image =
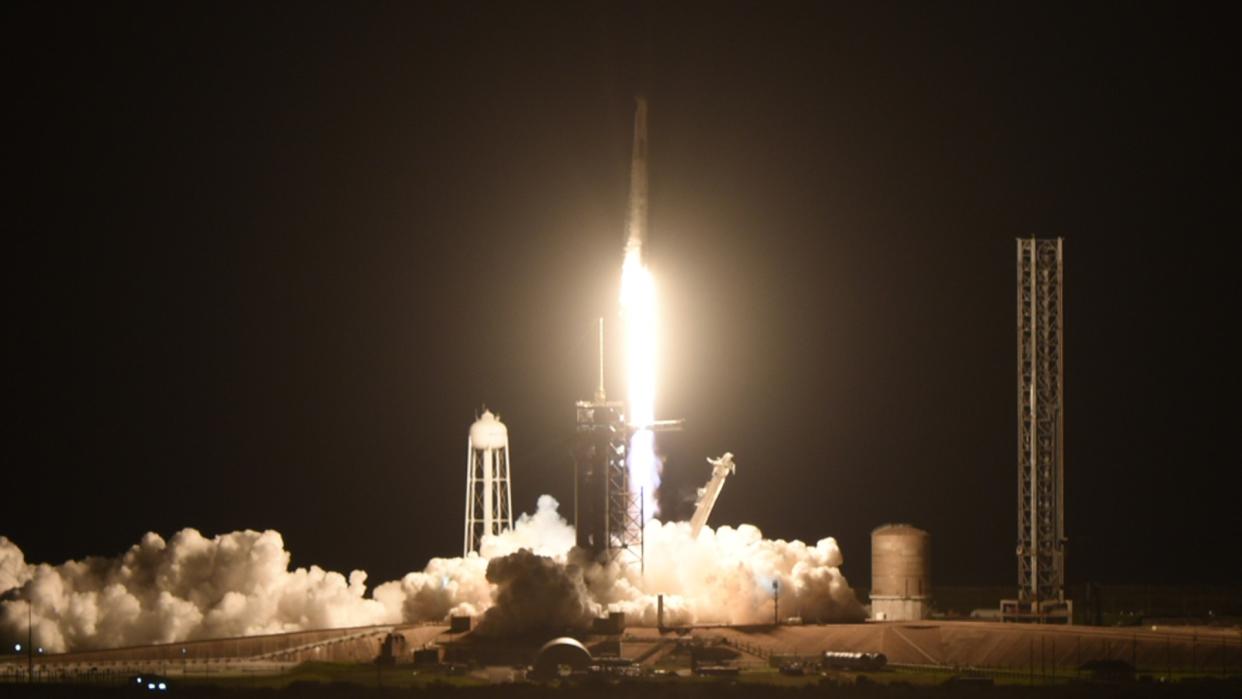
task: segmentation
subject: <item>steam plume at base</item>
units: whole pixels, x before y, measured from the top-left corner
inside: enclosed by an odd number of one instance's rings
[[[56,565],[27,563],[21,550],[9,539],[0,536],[0,638],[25,639],[28,600],[32,600],[35,643],[52,652],[364,625],[443,620],[454,614],[480,616],[479,634],[498,636],[587,627],[592,617],[623,610],[632,623],[655,624],[657,594],[665,594],[665,623],[765,623],[773,618],[771,582],[779,582],[782,614],[810,621],[861,621],[863,612],[839,569],[843,559],[835,540],[825,537],[812,546],[796,541],[768,540],[753,526],[706,528],[693,540],[688,522],[647,522],[645,576],[633,566],[597,564],[573,547],[574,530],[558,513],[555,499],[542,495],[534,515],[522,515],[512,531],[484,539],[479,556],[431,559],[423,570],[377,586],[368,597],[365,572],[356,569],[347,576],[315,567],[289,569],[290,556],[278,531],[239,531],[208,538],[193,529],[183,529],[167,540],[152,532],[118,558],[93,557]]]

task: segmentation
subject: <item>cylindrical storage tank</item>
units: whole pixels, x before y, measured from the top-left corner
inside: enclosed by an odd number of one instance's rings
[[[872,553],[872,584],[871,588],[872,618],[876,620],[914,620],[926,618],[930,610],[931,587],[930,568],[930,535],[926,532],[907,524],[887,524],[873,530],[871,537]]]
[[[484,450],[489,449],[502,449],[508,446],[507,428],[491,411],[485,410],[482,416],[477,419],[472,425],[469,432],[469,439],[474,449]]]

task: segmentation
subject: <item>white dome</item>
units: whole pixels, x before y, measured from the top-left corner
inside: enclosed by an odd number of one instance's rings
[[[494,414],[487,410],[471,427],[468,435],[473,449],[500,449],[508,446],[506,426],[496,418]]]

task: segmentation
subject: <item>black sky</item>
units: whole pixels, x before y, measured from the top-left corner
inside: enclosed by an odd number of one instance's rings
[[[1009,584],[1015,579],[1014,237],[1066,237],[1067,507],[1070,582],[1237,582],[1236,439],[1238,123],[1225,106],[1237,91],[1233,25],[1195,5],[858,4],[340,3],[31,6],[7,10],[9,414],[1,530],[38,562],[121,551],[148,530],[278,528],[298,563],[367,570],[378,583],[460,551],[466,429],[482,403],[498,411],[512,431],[515,507],[530,511],[541,492],[569,501],[572,401],[592,391],[593,317],[613,315],[621,259],[633,94],[650,97],[652,265],[665,307],[660,414],[687,418],[687,432],[667,438],[666,510],[688,517],[687,499],[708,474],[703,458],[731,449],[739,461],[712,521],[756,524],[772,537],[840,540],[850,581],[867,586],[870,529],[887,521],[910,521],[932,532],[937,584]]]

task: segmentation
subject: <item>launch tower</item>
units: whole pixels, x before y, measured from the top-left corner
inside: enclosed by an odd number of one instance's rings
[[[469,429],[468,444],[466,494],[466,509],[463,556],[478,550],[484,535],[496,535],[512,527],[512,508],[510,488],[510,467],[507,428],[492,412],[485,410]]]
[[[1065,557],[1063,455],[1063,240],[1017,239],[1017,378],[1018,544],[1018,599],[1002,601],[1003,619],[1051,623],[1070,623],[1073,609],[1064,594],[1064,561]]]
[[[643,510],[641,493],[635,493],[631,485],[628,466],[628,446],[636,428],[626,420],[623,401],[607,401],[603,381],[603,322],[599,326],[599,384],[592,400],[575,402],[576,421],[573,454],[575,471],[574,516],[577,546],[595,553],[596,558],[643,564],[643,527],[647,514]],[[654,431],[673,431],[682,429],[682,420],[659,420],[642,427]]]
[[[643,515],[640,501],[631,496],[627,460],[627,451],[631,430],[625,422],[622,402],[607,401],[600,392],[593,401],[576,402],[576,434],[574,450],[575,476],[575,521],[577,546],[614,559],[624,554],[638,562],[642,559],[642,533]]]

